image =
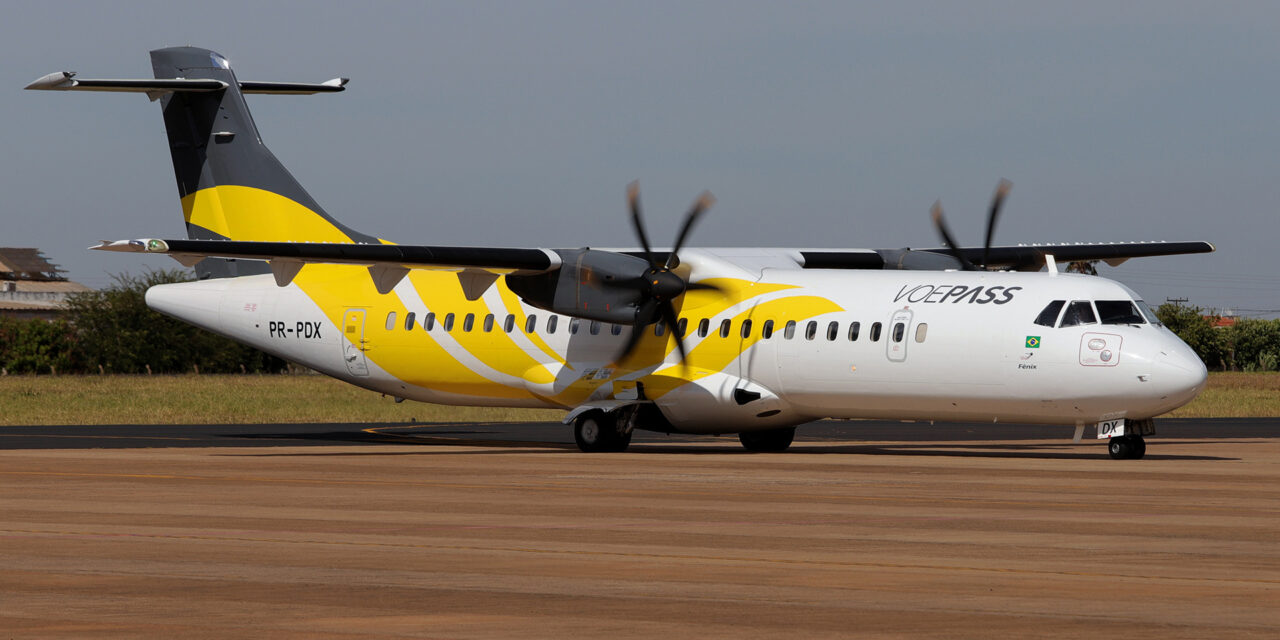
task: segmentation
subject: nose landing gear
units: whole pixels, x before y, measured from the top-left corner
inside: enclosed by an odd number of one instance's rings
[[[1145,454],[1145,442],[1141,435],[1132,435],[1130,436],[1118,436],[1110,438],[1108,445],[1108,450],[1109,454],[1112,459],[1141,459]]]

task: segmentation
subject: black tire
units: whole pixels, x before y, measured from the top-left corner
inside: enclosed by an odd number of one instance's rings
[[[598,411],[592,411],[579,416],[574,423],[574,434],[576,443],[581,451],[590,453],[601,452],[616,452],[625,451],[629,445],[631,438],[631,434],[618,434],[615,417],[611,414]]]
[[[1108,451],[1111,458],[1117,460],[1124,459],[1128,459],[1132,456],[1133,448],[1127,437],[1120,436],[1110,438],[1108,445]]]
[[[761,431],[743,432],[739,433],[739,440],[744,448],[752,452],[781,452],[786,450],[793,442],[795,431],[795,427],[788,427]]]
[[[1141,459],[1144,457],[1146,448],[1145,441],[1141,436],[1133,436],[1131,444],[1133,450],[1131,455],[1131,459]]]

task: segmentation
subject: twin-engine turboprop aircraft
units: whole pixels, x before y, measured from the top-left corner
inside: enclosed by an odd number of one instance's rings
[[[695,201],[671,250],[653,250],[641,219],[638,190],[627,194],[640,249],[532,249],[396,245],[350,229],[325,213],[263,144],[242,96],[252,93],[301,94],[343,91],[345,78],[318,84],[239,81],[222,55],[200,48],[180,47],[151,51],[155,79],[90,81],[67,71],[42,77],[27,89],[141,92],[161,102],[188,238],[105,242],[95,249],[167,254],[196,269],[200,281],[152,287],[145,298],[151,308],[365,388],[408,399],[445,404],[563,408],[583,451],[622,451],[635,429],[697,433],[736,433],[749,451],[780,451],[790,446],[796,425],[824,417],[1074,424],[1077,438],[1093,423],[1113,458],[1141,458],[1156,416],[1189,402],[1204,386],[1207,370],[1192,350],[1166,329],[1134,291],[1105,278],[1058,272],[1056,261],[1103,260],[1115,266],[1128,258],[1213,251],[1204,242],[991,246],[991,235],[1008,183],[996,190],[983,248],[957,247],[935,206],[934,217],[948,248],[820,250],[782,248],[686,249],[687,234],[712,201],[707,194]]]

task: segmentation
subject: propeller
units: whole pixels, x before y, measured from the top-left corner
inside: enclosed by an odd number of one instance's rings
[[[955,241],[945,220],[940,202],[936,202],[931,209],[931,217],[948,250],[964,270],[988,270],[989,256],[997,220],[1002,209],[1003,203],[1012,187],[1012,183],[1006,179],[1001,179],[993,196],[988,215],[985,240],[983,249],[981,266],[975,264],[959,251],[959,246]]]
[[[689,283],[672,270],[680,264],[678,254],[701,215],[714,204],[715,199],[709,192],[705,192],[696,199],[687,213],[672,249],[664,261],[659,262],[654,255],[642,217],[638,182],[631,182],[626,189],[631,221],[649,267],[643,275],[629,284],[644,296],[636,311],[636,321],[626,344],[614,361],[619,362],[625,359],[635,350],[648,327],[660,321],[673,333],[683,363],[687,355],[683,337],[678,330],[678,318],[672,301],[687,291],[694,290],[711,290],[720,291],[719,287],[704,283]]]

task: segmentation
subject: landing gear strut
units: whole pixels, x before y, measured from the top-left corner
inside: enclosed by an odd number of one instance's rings
[[[1145,454],[1145,442],[1141,435],[1133,435],[1131,436],[1120,436],[1112,437],[1108,443],[1108,450],[1109,454],[1112,459],[1141,459]]]
[[[619,428],[619,422],[614,414],[601,411],[589,411],[576,418],[574,422],[574,430],[575,440],[580,450],[584,452],[618,452],[625,451],[629,445],[632,435],[630,431],[623,433]]]

